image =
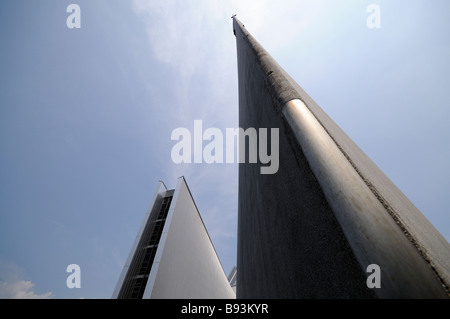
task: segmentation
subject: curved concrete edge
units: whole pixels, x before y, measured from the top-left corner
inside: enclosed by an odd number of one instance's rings
[[[256,60],[267,90],[272,100],[273,106],[277,111],[284,114],[286,104],[293,100],[300,100],[314,117],[334,145],[352,168],[355,174],[359,175],[360,185],[369,189],[372,195],[384,209],[379,211],[391,219],[403,235],[431,270],[446,293],[450,296],[450,244],[414,205],[379,168],[338,126],[315,102],[277,63],[245,28],[243,24],[237,18],[233,16],[233,31],[237,40],[237,44],[246,45],[250,50],[247,54],[253,55]]]
[[[401,228],[405,235],[416,248],[433,270],[448,293],[450,294],[450,244],[430,222],[422,213],[382,171],[342,130],[292,78],[283,69],[279,69],[293,88],[298,92],[300,99],[317,119],[337,145],[341,151],[397,224]]]
[[[440,278],[407,237],[403,231],[358,173],[338,146],[307,106],[300,99],[293,99],[285,104],[282,108],[282,113],[293,132],[312,170],[323,190],[327,200],[332,208],[357,259],[364,271],[371,264],[378,264],[381,269],[381,288],[374,291],[382,298],[447,298],[448,294]]]

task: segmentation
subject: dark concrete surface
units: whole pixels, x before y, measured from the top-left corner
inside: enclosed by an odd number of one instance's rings
[[[278,172],[272,175],[261,175],[259,165],[244,163],[239,165],[239,197],[237,298],[373,298],[375,294],[366,287],[366,277],[357,262],[326,200],[320,187],[303,155],[295,143],[295,138],[274,108],[274,104],[278,103],[282,104],[297,96],[296,92],[276,80],[276,75],[268,64],[266,71],[260,68],[255,55],[245,36],[239,27],[235,27],[238,53],[239,83],[239,122],[241,128],[279,128],[280,164]],[[274,77],[273,85],[277,86],[277,90],[269,89],[264,79],[270,76]],[[278,90],[284,92],[280,95],[273,92]]]
[[[444,296],[448,296],[448,285],[450,258],[449,244],[402,193],[301,88],[270,56],[246,30],[238,19],[233,18],[233,28],[236,38],[238,57],[239,95],[239,125],[243,128],[279,128],[280,168],[275,175],[261,175],[259,165],[244,163],[239,165],[239,193],[237,298],[372,298],[377,296],[366,285],[366,276],[330,206],[319,183],[313,173],[293,133],[281,114],[281,110],[286,103],[294,99],[303,101],[332,138],[372,192],[408,239],[429,267]]]

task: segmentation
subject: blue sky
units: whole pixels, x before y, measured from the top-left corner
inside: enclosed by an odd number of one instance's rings
[[[171,160],[171,132],[178,127],[193,128],[194,119],[201,119],[204,127],[233,128],[238,126],[236,50],[230,16],[236,13],[247,28],[280,64],[372,159],[410,199],[449,241],[450,237],[449,192],[450,160],[448,119],[450,115],[450,24],[446,16],[450,8],[448,1],[349,1],[316,0],[312,1],[197,1],[51,0],[0,2],[0,205],[0,297],[85,298],[109,298],[159,179],[172,189],[180,175],[185,176],[213,241],[226,274],[236,264],[237,164],[174,164]],[[381,7],[381,29],[368,29],[366,7],[373,2]],[[81,7],[81,29],[68,29],[66,8],[73,2]],[[68,289],[66,267],[74,263],[81,266],[81,289]]]

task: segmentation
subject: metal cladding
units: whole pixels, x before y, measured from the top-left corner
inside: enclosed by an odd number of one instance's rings
[[[237,280],[237,298],[448,298],[450,279],[450,245],[428,220],[361,150],[276,62],[249,33],[237,18],[233,16],[233,31],[236,37],[238,62],[239,92],[239,123],[241,128],[279,128],[279,171],[272,175],[260,175],[258,163],[239,163],[239,194]],[[379,265],[381,272],[381,288],[369,288],[366,282],[368,266]]]
[[[160,182],[126,262],[113,294],[113,298],[126,299],[223,299],[235,299],[235,293],[227,279],[213,245],[184,178],[180,176],[175,190],[167,190],[164,184]]]

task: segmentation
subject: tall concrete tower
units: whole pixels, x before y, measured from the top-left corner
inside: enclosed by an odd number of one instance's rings
[[[279,146],[279,171],[274,174],[260,174],[260,164],[242,163],[239,167],[238,253],[237,260],[237,298],[448,298],[450,279],[450,245],[446,240],[424,216],[363,152],[274,60],[245,28],[237,18],[233,16],[233,28],[237,45],[239,88],[239,123],[241,128],[279,128],[279,134]],[[381,289],[367,284],[371,274],[380,276]]]

